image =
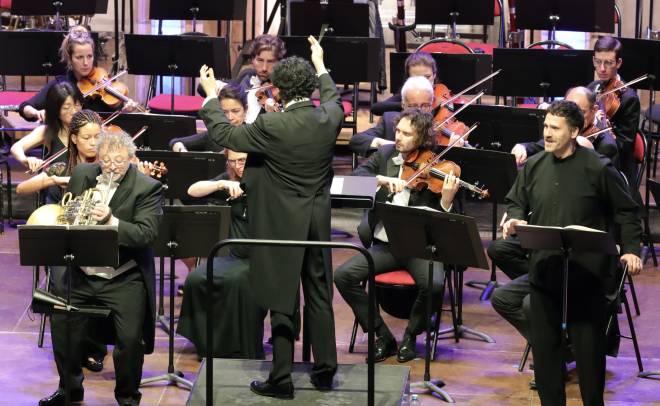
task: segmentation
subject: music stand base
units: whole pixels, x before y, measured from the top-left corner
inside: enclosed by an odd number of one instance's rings
[[[170,324],[169,317],[164,315],[161,315],[157,316],[157,323],[160,328],[167,334],[169,334],[169,326]],[[178,317],[174,317],[174,323],[178,322]]]
[[[660,379],[660,371],[643,371],[639,373],[638,374],[637,376],[641,378],[649,378],[653,376],[659,377]]]
[[[439,336],[448,334],[452,333],[454,337],[465,338],[470,338],[480,340],[489,343],[495,343],[495,340],[488,335],[484,333],[477,330],[472,329],[462,325],[459,325],[456,329],[452,328],[445,329],[438,332]],[[471,336],[473,337],[468,337],[468,335]]]
[[[452,397],[445,391],[441,387],[445,386],[444,382],[438,379],[433,380],[414,382],[410,384],[411,389],[416,388],[420,388],[427,392],[433,393],[439,396],[440,398],[449,403],[455,403]]]
[[[183,373],[175,370],[175,371],[158,376],[147,378],[141,380],[140,385],[141,386],[147,385],[155,382],[166,381],[168,385],[173,385],[178,387],[182,387],[185,389],[192,390],[193,384],[192,382],[184,378],[183,377]]]
[[[499,287],[499,283],[496,281],[491,280],[487,281],[469,281],[465,284],[470,287],[484,290],[480,296],[480,301],[484,301],[489,300],[495,288]]]

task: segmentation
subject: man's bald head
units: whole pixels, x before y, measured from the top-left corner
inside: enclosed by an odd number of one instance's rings
[[[586,128],[592,124],[598,108],[596,101],[595,93],[586,87],[578,86],[568,90],[565,96],[566,100],[576,103],[584,115],[584,128]]]

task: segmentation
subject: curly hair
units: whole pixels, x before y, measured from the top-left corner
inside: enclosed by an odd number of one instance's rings
[[[92,53],[95,54],[95,43],[89,31],[84,27],[79,25],[71,28],[61,44],[59,51],[61,62],[66,64],[68,69],[72,70],[71,58],[72,60],[73,49],[75,45],[91,45]]]
[[[394,124],[395,128],[402,119],[408,119],[411,125],[415,131],[417,136],[415,145],[419,148],[432,148],[434,145],[434,137],[432,137],[433,117],[430,113],[424,111],[418,108],[410,108],[403,111],[395,121]]]
[[[249,52],[252,59],[256,57],[263,51],[267,50],[272,51],[277,60],[281,60],[285,56],[286,52],[285,44],[279,37],[267,34],[262,34],[254,39],[250,45]]]
[[[292,56],[282,60],[275,66],[271,76],[271,81],[280,91],[280,97],[285,103],[299,98],[309,97],[318,85],[318,79],[310,63],[306,60],[296,56]]]
[[[552,102],[547,111],[547,114],[551,114],[554,116],[563,117],[571,129],[582,129],[584,124],[584,119],[583,114],[577,104],[571,101],[563,100]]]

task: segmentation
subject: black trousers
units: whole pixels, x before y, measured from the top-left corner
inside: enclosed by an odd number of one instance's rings
[[[512,280],[529,273],[529,262],[528,251],[522,248],[517,238],[506,238],[492,241],[487,250],[487,254],[494,264],[498,267]]]
[[[426,328],[426,303],[428,292],[428,261],[416,258],[398,259],[391,253],[388,244],[376,244],[368,249],[373,258],[376,274],[384,273],[404,268],[410,273],[418,289],[418,295],[412,308],[406,332],[414,336],[420,334]],[[363,255],[356,255],[343,264],[335,271],[334,278],[335,284],[344,299],[352,309],[363,330],[367,332],[368,296],[362,284],[368,277],[368,264]],[[437,308],[443,288],[444,278],[444,270],[440,263],[434,263],[434,267],[431,296],[433,309]],[[377,312],[374,325],[377,330],[385,323]]]
[[[609,314],[605,296],[599,287],[596,278],[588,285],[574,286],[569,290],[568,309],[568,333],[575,357],[582,400],[585,406],[599,406],[604,404],[603,395],[605,385],[606,349],[605,331],[607,318]],[[563,340],[561,326],[562,298],[560,289],[541,288],[532,284],[530,297],[531,325],[531,342],[535,367],[535,378],[542,406],[562,406],[566,404],[564,372]]]
[[[314,361],[312,375],[321,377],[325,379],[332,379],[337,369],[337,360],[334,317],[332,302],[322,251],[318,248],[307,248],[305,254],[301,276],[305,307],[304,311],[305,329],[309,335]],[[289,315],[271,310],[271,320],[273,355],[273,363],[268,379],[271,383],[278,384],[290,383],[293,360],[294,341],[296,333],[296,328],[294,318],[294,308]]]
[[[93,304],[109,307],[112,312],[108,323],[113,323],[116,335],[116,341],[113,353],[113,358],[116,377],[115,397],[120,404],[139,404],[141,395],[138,389],[141,379],[144,356],[143,327],[147,306],[147,294],[142,275],[136,267],[110,280],[92,276],[88,276],[78,269],[73,271],[71,302],[75,305]],[[87,329],[87,317],[78,315],[70,316],[69,322],[70,332],[70,341],[69,351],[67,355],[67,316],[62,314],[53,314],[51,318],[51,331],[54,355],[60,379],[60,388],[64,388],[67,378],[72,390],[82,389],[83,375],[80,364],[82,345]]]

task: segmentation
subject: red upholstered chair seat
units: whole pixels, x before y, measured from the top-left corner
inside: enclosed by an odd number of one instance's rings
[[[451,41],[435,40],[438,42],[430,42],[419,47],[418,47],[417,51],[423,51],[429,53],[438,53],[461,54],[467,54],[471,53],[469,49],[462,45]],[[483,43],[478,45],[484,45]]]
[[[633,156],[635,160],[638,164],[643,162],[645,158],[645,144],[643,136],[639,133],[637,133],[635,139],[634,145]]]
[[[414,280],[408,271],[402,269],[376,275],[375,280],[377,284],[388,285],[413,286],[415,286],[415,282]]]
[[[174,95],[174,112],[182,114],[195,114],[201,109],[204,98],[196,95],[192,96],[188,95]],[[171,94],[160,94],[149,100],[148,105],[149,109],[157,112],[168,113],[171,111]]]
[[[0,8],[9,9],[11,9],[12,1],[13,0],[0,0]]]
[[[0,94],[0,105],[18,105],[22,103],[30,98],[36,94],[36,92],[31,92],[9,91],[2,91]]]
[[[344,112],[345,117],[350,116],[352,115],[353,111],[353,106],[351,102],[346,100],[342,100],[342,105]],[[320,104],[320,100],[318,99],[312,99],[313,104],[318,107]]]

